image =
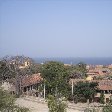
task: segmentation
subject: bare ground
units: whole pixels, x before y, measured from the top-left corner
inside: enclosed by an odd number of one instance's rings
[[[30,96],[30,98],[24,97],[20,98],[18,98],[15,103],[17,104],[15,105],[19,105],[19,106],[28,108],[31,112],[48,112],[48,108],[46,103],[43,101],[42,100],[42,99],[31,98]],[[80,105],[79,103],[77,107],[77,105],[73,107],[72,105],[69,105],[69,108],[67,108],[67,112],[83,112],[83,110],[80,106]]]

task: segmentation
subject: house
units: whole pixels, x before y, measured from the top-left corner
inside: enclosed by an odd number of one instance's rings
[[[100,94],[103,93],[104,93],[105,100],[104,98],[105,102],[109,102],[109,101],[112,96],[112,80],[97,80],[94,82],[98,82],[98,87],[99,91],[97,93],[95,97],[95,100],[98,101],[100,97]]]
[[[39,85],[40,85],[43,80],[41,76],[40,77],[40,73],[36,74],[30,75],[27,76],[24,76],[21,81],[21,89],[22,93],[26,94],[24,93],[28,94],[26,95],[33,93],[37,92],[35,91],[38,90]]]
[[[22,94],[29,95],[35,95],[38,89],[39,85],[43,80],[41,76],[40,77],[40,73],[36,74],[35,74],[23,76],[19,77],[18,80],[14,78],[13,79],[9,79],[5,81],[3,81],[1,87],[5,90],[11,93],[16,94],[17,94],[18,91],[22,93]]]
[[[110,98],[111,100],[112,94],[112,80],[92,80],[78,79],[72,79],[71,78],[70,83],[72,86],[72,90],[73,92],[73,87],[76,83],[77,85],[77,82],[87,82],[85,81],[92,82],[97,82],[98,84],[98,88],[97,86],[98,89],[97,94],[95,96],[94,100],[95,102],[99,102],[101,92],[102,93],[104,93],[105,99],[104,98],[105,102],[109,102]]]
[[[92,69],[88,70],[87,75],[92,77],[93,79],[100,76],[102,77],[103,76],[107,76],[111,73],[109,69],[107,68],[94,68],[96,69]]]

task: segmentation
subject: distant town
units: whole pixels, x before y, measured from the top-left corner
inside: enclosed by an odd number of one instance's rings
[[[52,104],[49,104],[51,102],[55,102],[57,105],[57,101],[59,102],[61,98],[65,98],[67,100],[64,100],[64,104],[66,104],[65,109],[68,108],[67,112],[73,112],[71,111],[80,112],[93,112],[93,110],[97,110],[94,112],[106,112],[105,110],[107,104],[109,108],[112,108],[110,105],[112,98],[112,64],[108,65],[86,65],[85,63],[81,62],[75,65],[69,64],[65,64],[61,62],[53,61],[47,61],[41,64],[36,63],[34,60],[28,57],[22,56],[13,56],[11,57],[5,57],[0,60],[0,81],[1,91],[5,91],[6,92],[12,96],[16,96],[16,103],[19,107],[24,106],[27,112],[27,107],[31,112],[35,112],[35,111],[31,111],[31,107],[27,105],[21,104],[20,102],[25,102],[25,104],[27,104],[30,100],[30,103],[35,102],[39,105],[43,107],[45,106],[45,110],[41,111],[42,112],[49,111],[47,110],[52,109]],[[61,105],[63,104],[63,100],[60,104]],[[46,106],[47,104],[48,103],[48,107]],[[35,107],[33,107],[34,109],[35,110]],[[2,100],[2,95],[1,98]],[[56,97],[56,102],[55,100]],[[107,111],[110,112],[112,111]]]

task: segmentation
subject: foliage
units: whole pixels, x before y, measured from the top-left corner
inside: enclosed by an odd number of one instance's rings
[[[92,112],[92,110],[88,108],[87,108],[83,111],[86,112]]]
[[[0,78],[2,80],[4,80],[8,78],[10,79],[11,78],[15,78],[18,72],[19,75],[24,75],[28,74],[29,75],[34,74],[40,72],[41,65],[40,64],[36,64],[31,58],[22,56],[15,56],[13,57],[6,57],[2,58],[2,60],[0,62],[0,75],[1,73]],[[28,64],[28,66],[24,67],[25,66],[25,62],[29,63]],[[22,66],[23,66],[23,68],[19,68]]]
[[[112,112],[112,105],[111,104],[107,104],[107,105],[103,107],[103,112]]]
[[[104,79],[104,76],[97,76],[93,79],[97,80],[101,80]]]
[[[112,112],[112,100],[111,97],[109,103],[106,104],[103,108],[102,112]]]
[[[86,64],[85,64],[81,62],[76,65],[74,66],[71,66],[71,78],[77,78],[75,79],[79,78],[77,79],[86,78],[87,77],[87,73]]]
[[[87,73],[86,64],[81,62],[76,65],[76,69],[80,74],[82,78],[86,78],[87,77]]]
[[[82,101],[82,99],[87,101],[87,99],[92,100],[93,99],[95,94],[96,94],[97,86],[98,84],[94,82],[78,82],[74,87],[74,95],[78,97],[77,98],[80,100],[78,101]]]
[[[4,92],[1,88],[0,91],[0,111],[3,112],[7,112],[5,111],[12,112],[28,112],[28,109],[26,108],[21,108],[17,106],[14,105],[15,101],[15,100],[14,96],[11,95],[5,91]]]
[[[25,76],[26,74],[29,75],[35,74],[39,73],[41,69],[41,65],[40,64],[32,63],[32,64],[27,67],[26,67],[22,69],[20,69],[21,75]]]
[[[66,68],[63,63],[51,61],[49,62],[45,62],[47,63],[43,64],[42,69],[42,76],[44,79],[46,85],[47,95],[49,94],[55,96],[61,97],[62,96],[66,96],[68,95],[69,83],[68,84],[69,80],[69,70],[67,69]]]
[[[86,112],[101,112],[99,108],[87,108],[83,111]]]
[[[100,98],[100,103],[103,104],[105,103],[104,99],[105,99],[104,93],[102,92],[101,91]]]
[[[54,96],[50,95],[49,95],[48,100],[48,104],[49,112],[66,112],[66,105],[62,99],[56,99]]]
[[[38,64],[34,63],[32,59],[28,57],[21,56],[17,56],[11,57],[7,56],[9,57],[4,57],[0,62],[0,81],[4,80],[9,79],[15,78],[16,80],[15,87],[16,85],[16,92],[17,96],[21,94],[20,85],[21,79],[23,75],[24,77],[27,73],[27,75],[31,75],[39,72],[40,66]],[[25,64],[27,61],[27,66],[25,66]],[[23,66],[23,68],[21,68],[19,67]]]
[[[14,77],[15,74],[14,69],[14,65],[9,63],[5,60],[1,60],[0,63],[0,80],[5,80],[5,79]]]

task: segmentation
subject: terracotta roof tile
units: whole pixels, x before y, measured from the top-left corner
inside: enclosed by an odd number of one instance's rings
[[[39,75],[41,74],[35,74],[31,75],[25,76],[22,78],[21,85],[23,87],[35,84],[39,83],[43,80],[41,76]]]

